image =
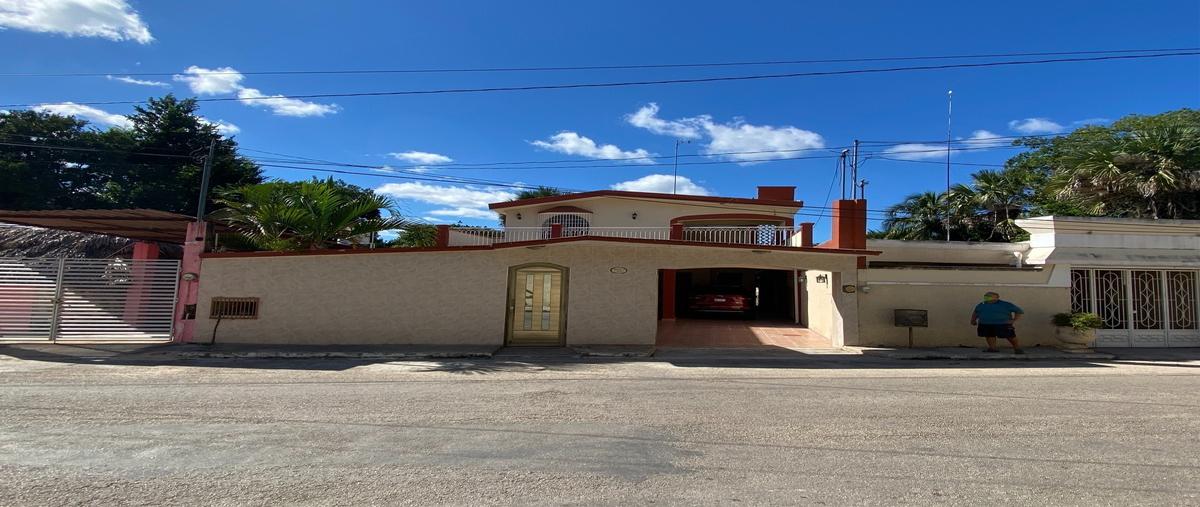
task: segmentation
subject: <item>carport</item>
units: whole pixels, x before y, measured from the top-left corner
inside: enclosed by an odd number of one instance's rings
[[[98,258],[50,257],[0,257],[0,341],[97,342],[159,342],[186,339],[193,323],[193,314],[199,270],[199,253],[204,244],[205,224],[190,216],[149,209],[91,210],[52,210],[32,211],[0,210],[0,223],[122,237],[135,241],[127,254],[110,253]],[[159,259],[159,243],[182,244],[182,259]]]
[[[801,288],[804,278],[803,271],[793,270],[714,267],[660,271],[659,322],[655,345],[667,347],[749,347],[768,346],[798,348],[830,348],[831,340],[807,329]],[[739,311],[734,299],[744,302],[744,309]]]

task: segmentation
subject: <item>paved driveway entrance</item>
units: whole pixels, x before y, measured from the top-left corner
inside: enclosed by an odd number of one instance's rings
[[[828,348],[832,345],[829,339],[798,325],[788,322],[753,321],[729,319],[678,319],[659,321],[656,345],[662,347],[760,347],[815,348]]]

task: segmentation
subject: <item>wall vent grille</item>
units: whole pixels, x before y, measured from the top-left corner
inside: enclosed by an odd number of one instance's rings
[[[215,297],[211,299],[210,310],[210,319],[257,319],[259,308],[259,298],[251,297]]]

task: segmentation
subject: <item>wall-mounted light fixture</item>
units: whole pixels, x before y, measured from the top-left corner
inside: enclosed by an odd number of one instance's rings
[[[828,283],[828,275],[824,274],[820,274],[816,276],[816,282],[819,283],[823,284]]]
[[[631,217],[634,221],[635,220],[638,218],[638,214],[636,211],[632,213]]]
[[[522,214],[518,212],[516,215],[517,220],[521,220],[522,218]]]
[[[183,281],[194,281],[198,279],[198,274],[193,272],[184,272],[181,277]]]

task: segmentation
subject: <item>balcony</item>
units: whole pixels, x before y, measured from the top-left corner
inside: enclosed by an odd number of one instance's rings
[[[446,246],[456,247],[467,246],[487,246],[506,243],[524,242],[558,238],[581,237],[608,238],[622,238],[640,240],[677,241],[697,243],[757,246],[806,246],[801,229],[788,226],[765,225],[743,226],[676,226],[670,227],[518,227],[497,229],[468,227],[450,227]]]

